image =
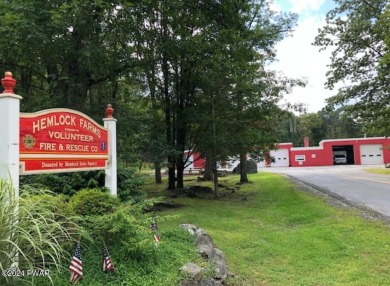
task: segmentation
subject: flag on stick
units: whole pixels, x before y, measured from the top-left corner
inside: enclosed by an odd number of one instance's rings
[[[153,236],[155,241],[156,247],[160,241],[160,237],[158,232],[158,228],[156,220],[153,220],[151,224],[151,229],[153,232]]]
[[[79,242],[76,247],[76,249],[73,257],[70,263],[70,264],[69,268],[71,273],[70,279],[70,283],[72,283],[74,284],[83,278],[83,272],[81,256],[81,251],[80,242]]]
[[[104,244],[103,254],[102,265],[102,269],[104,272],[109,271],[113,271],[115,270],[110,257],[106,246]]]

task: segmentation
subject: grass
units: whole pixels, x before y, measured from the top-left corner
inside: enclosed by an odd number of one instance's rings
[[[364,169],[368,172],[379,174],[390,175],[390,170],[388,167],[387,169],[383,168],[371,168],[369,169]]]
[[[229,285],[377,285],[390,285],[390,270],[387,266],[390,259],[390,228],[379,221],[368,221],[360,217],[358,211],[351,208],[337,208],[330,205],[323,199],[301,191],[283,177],[272,173],[262,173],[249,176],[252,183],[237,186],[238,176],[221,177],[221,183],[230,189],[221,188],[221,199],[201,198],[169,198],[169,200],[184,205],[179,209],[164,210],[160,215],[180,214],[177,218],[167,221],[161,222],[162,240],[164,231],[172,232],[182,223],[190,223],[198,225],[211,235],[216,245],[224,252],[230,269],[236,276],[229,280]],[[161,191],[164,186],[148,185],[148,191],[151,196],[159,196],[164,199],[168,192]],[[187,184],[210,184],[202,182],[188,181]]]
[[[84,243],[81,249],[84,278],[77,283],[77,285],[98,286],[116,286],[120,285],[127,286],[176,286],[183,277],[178,271],[180,267],[187,263],[189,259],[198,259],[193,246],[193,239],[188,233],[183,230],[177,228],[173,231],[163,230],[164,239],[157,248],[155,247],[152,237],[147,243],[146,247],[137,252],[130,252],[124,251],[123,246],[117,243],[112,243],[107,246],[110,252],[110,256],[115,268],[115,272],[102,272],[102,245],[101,241],[97,239],[93,243],[89,242]],[[70,260],[68,261],[64,261],[62,269],[58,272],[54,269],[49,272],[54,283],[52,284],[44,277],[40,277],[36,278],[33,285],[46,286],[52,285],[56,286],[62,286],[69,285],[70,272],[68,268]]]
[[[216,246],[224,252],[230,271],[235,275],[227,281],[229,286],[265,286],[344,285],[390,285],[390,270],[388,266],[390,259],[390,227],[378,221],[363,219],[358,210],[347,207],[336,207],[323,198],[304,191],[281,176],[269,172],[250,175],[250,184],[237,184],[239,177],[234,175],[221,178],[220,199],[213,199],[213,193],[203,193],[194,198],[189,198],[178,193],[165,191],[166,184],[157,185],[150,182],[144,188],[150,198],[156,198],[181,204],[182,208],[166,209],[155,214],[168,219],[159,218],[158,222],[161,239],[159,247],[155,247],[151,234],[144,238],[143,247],[136,251],[130,251],[131,245],[123,245],[118,241],[111,240],[108,246],[116,271],[112,273],[101,272],[102,242],[97,238],[92,241],[84,241],[82,252],[84,278],[78,285],[111,286],[117,285],[152,286],[178,286],[182,277],[178,269],[189,261],[200,262],[191,236],[178,226],[182,223],[189,223],[198,225],[211,235]],[[63,268],[59,274],[53,268],[50,273],[55,286],[69,285],[69,260],[63,261]],[[196,176],[186,177],[186,186],[193,185],[211,186],[211,182],[196,182]],[[35,278],[34,285],[46,286],[51,284],[46,277]],[[71,246],[70,253],[75,250]]]

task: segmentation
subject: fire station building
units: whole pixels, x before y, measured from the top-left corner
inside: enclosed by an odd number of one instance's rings
[[[330,139],[322,140],[319,144],[319,146],[310,147],[308,138],[305,138],[304,143],[304,147],[293,147],[291,143],[284,143],[278,144],[278,149],[270,152],[275,161],[269,164],[272,166],[289,166],[293,167],[308,166],[329,166],[335,164],[334,160],[335,156],[341,156],[346,157],[346,164],[353,165],[378,165],[390,163],[390,138],[382,137],[373,137],[369,138]]]

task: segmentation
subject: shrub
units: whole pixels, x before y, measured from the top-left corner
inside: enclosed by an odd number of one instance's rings
[[[134,169],[118,169],[117,174],[118,182],[117,180],[118,188],[118,197],[123,201],[129,200],[142,201],[145,197],[144,193],[142,192],[142,188],[145,183],[145,179],[143,175],[136,173]]]
[[[13,266],[18,262],[19,269],[46,269],[50,266],[60,267],[61,262],[64,258],[69,259],[69,255],[63,246],[67,243],[74,240],[74,237],[79,237],[78,226],[75,218],[65,214],[67,209],[63,207],[65,202],[63,197],[56,197],[46,191],[36,190],[31,188],[23,190],[19,198],[17,197],[13,188],[8,182],[0,179],[0,270],[8,269]],[[33,279],[33,277],[22,278],[18,277],[5,277],[1,274],[0,279],[0,285],[6,285],[10,283],[14,283],[20,285],[28,279]]]
[[[112,213],[119,204],[118,198],[114,197],[108,193],[103,191],[99,189],[83,189],[75,195],[71,197],[69,203],[71,208],[75,213],[75,214],[84,216],[91,215],[102,215]]]
[[[74,195],[79,191],[86,188],[90,189],[94,188],[96,189],[107,190],[105,187],[105,173],[103,169],[99,171],[93,171],[69,173],[53,174],[43,174],[27,176],[22,176],[20,180],[21,186],[28,185],[32,185],[40,188],[44,187],[57,194]],[[132,200],[140,201],[144,199],[144,195],[142,189],[145,183],[145,179],[142,175],[137,173],[132,169],[121,168],[117,170],[117,180],[118,196],[121,201]]]
[[[98,171],[94,171],[78,172],[71,173],[49,174],[43,174],[27,176],[21,176],[20,181],[21,186],[28,185],[32,185],[40,188],[44,187],[50,190],[55,193],[59,194],[72,195],[78,191],[85,188],[104,188],[104,182],[105,174],[103,170]]]
[[[151,206],[154,202],[145,200],[136,202],[134,201],[121,202],[118,198],[112,196],[108,193],[95,189],[85,189],[70,198],[69,203],[72,210],[78,215],[83,216],[82,224],[90,234],[98,240],[102,239],[107,242],[112,240],[125,246],[124,250],[129,251],[133,251],[140,248],[144,243],[146,237],[150,237],[150,218],[145,218],[144,210],[147,206]]]

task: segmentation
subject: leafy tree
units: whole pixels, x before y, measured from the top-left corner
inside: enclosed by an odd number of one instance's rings
[[[83,111],[91,110],[96,112],[96,103],[100,103],[97,108],[103,108],[107,103],[100,100],[102,95],[115,93],[115,84],[120,74],[128,71],[131,61],[125,60],[130,49],[126,44],[128,40],[125,31],[128,25],[120,12],[120,1],[82,1],[78,0],[66,1],[57,0],[45,1],[29,0],[4,1],[0,3],[0,45],[1,67],[13,70],[16,76],[20,77],[19,86],[24,97],[22,104],[22,109],[34,110],[49,107],[68,107]],[[105,93],[100,93],[100,89],[106,89]]]
[[[386,46],[385,48],[385,52],[386,52],[382,60],[382,64],[385,66],[390,64],[390,32],[389,34],[390,28],[390,7],[388,4],[385,9],[385,11],[380,17],[378,26],[382,27],[381,28],[381,34]]]
[[[363,136],[362,123],[355,119],[345,111],[345,107],[336,109],[324,108],[316,113],[302,114],[298,116],[291,113],[286,113],[279,128],[278,134],[278,142],[292,142],[294,146],[298,147],[303,146],[303,138],[308,135],[311,145],[317,145],[322,139],[327,139],[357,138]],[[372,135],[369,133],[365,135]]]
[[[317,113],[322,119],[322,126],[324,134],[325,134],[323,139],[330,139],[353,138],[357,138],[363,136],[362,124],[343,110],[346,108],[341,108],[334,110],[328,110],[325,108]]]
[[[139,166],[141,169],[143,161],[154,165],[156,183],[162,183],[161,169],[166,156],[169,152],[165,142],[165,138],[164,119],[162,110],[153,107],[152,101],[144,94],[138,94],[129,98],[121,97],[117,102],[121,107],[124,116],[120,115],[119,119],[125,123],[118,126],[118,129],[122,159],[124,162]]]
[[[322,119],[319,115],[318,113],[310,113],[308,114],[304,114],[299,117],[300,118],[299,123],[300,121],[299,128],[299,133],[304,136],[299,140],[303,140],[303,137],[307,137],[310,139],[310,143],[313,145],[318,145],[318,144],[321,140],[325,138],[325,131],[323,128],[323,123]]]
[[[315,40],[315,44],[322,47],[322,49],[333,47],[330,68],[326,85],[330,88],[336,88],[338,83],[345,84],[339,90],[337,94],[329,99],[329,104],[337,106],[345,105],[345,112],[349,113],[356,119],[363,121],[366,129],[377,135],[389,135],[390,106],[389,85],[390,79],[386,44],[389,40],[388,17],[388,9],[384,8],[389,4],[387,0],[336,0],[336,7],[329,12],[326,17],[327,25],[320,30]]]
[[[143,71],[148,83],[153,106],[164,109],[166,131],[165,132],[167,145],[170,150],[168,157],[169,180],[168,189],[175,188],[175,180],[178,188],[183,187],[183,172],[186,161],[183,152],[197,140],[192,140],[194,135],[201,125],[198,114],[202,112],[199,108],[205,97],[210,98],[214,96],[210,91],[210,85],[206,83],[205,77],[212,74],[217,75],[221,70],[219,66],[223,65],[223,61],[233,64],[227,71],[211,78],[220,79],[234,68],[234,62],[248,60],[247,55],[241,56],[240,52],[249,53],[261,44],[266,45],[278,36],[277,25],[269,33],[275,32],[275,36],[266,33],[257,39],[253,34],[247,32],[254,27],[260,27],[260,23],[253,23],[260,18],[256,15],[261,9],[254,11],[250,10],[254,7],[250,1],[225,1],[220,3],[211,1],[195,1],[190,2],[176,1],[165,2],[161,1],[141,2],[134,5],[133,17],[139,29],[135,31],[134,37],[137,54],[143,66]],[[224,90],[230,84],[225,79],[217,91]],[[175,177],[175,166],[177,173],[177,181]],[[255,17],[250,23],[251,16]],[[264,48],[265,53],[270,52]],[[268,21],[269,26],[273,25]]]
[[[222,46],[227,41],[227,46],[216,49],[213,64],[218,67],[209,70],[205,69],[206,83],[202,90],[209,96],[213,113],[208,107],[205,111],[215,115],[216,130],[208,129],[209,138],[217,137],[216,142],[209,142],[209,150],[218,146],[211,157],[214,162],[217,157],[222,158],[239,155],[241,160],[240,182],[248,182],[244,161],[247,153],[255,152],[259,154],[269,146],[274,144],[276,137],[272,135],[281,111],[276,104],[280,98],[282,91],[286,91],[290,85],[301,83],[300,81],[278,78],[276,74],[265,70],[266,64],[274,59],[273,45],[289,31],[295,20],[293,16],[285,17],[277,15],[270,11],[267,2],[256,2],[248,1],[245,7],[245,13],[239,14],[239,29],[225,31],[222,35],[229,35],[227,40],[223,37],[220,42]],[[204,146],[205,142],[197,144]]]

